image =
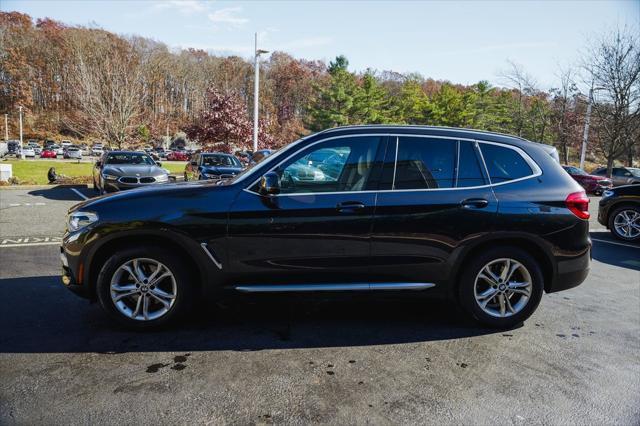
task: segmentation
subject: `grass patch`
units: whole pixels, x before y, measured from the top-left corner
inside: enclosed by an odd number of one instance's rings
[[[48,184],[47,172],[51,166],[55,168],[57,174],[75,178],[80,182],[91,183],[93,162],[83,162],[52,160],[5,160],[2,164],[12,164],[13,176],[18,179],[19,184]],[[162,163],[162,167],[168,170],[172,174],[183,174],[186,162],[170,162],[166,161]]]

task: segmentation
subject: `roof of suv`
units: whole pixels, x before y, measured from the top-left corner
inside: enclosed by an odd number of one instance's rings
[[[325,130],[317,134],[340,133],[348,134],[353,133],[360,132],[365,129],[374,133],[383,133],[387,132],[400,133],[410,133],[423,132],[426,134],[436,136],[444,136],[473,139],[481,138],[488,141],[501,142],[518,146],[525,146],[532,144],[541,148],[550,153],[556,151],[555,147],[537,142],[533,142],[517,136],[501,133],[462,128],[443,127],[439,126],[413,125],[354,125],[352,126],[343,126]]]

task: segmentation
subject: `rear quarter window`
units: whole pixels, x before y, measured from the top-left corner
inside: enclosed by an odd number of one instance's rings
[[[498,183],[505,182],[533,175],[533,171],[531,167],[523,157],[516,150],[506,147],[485,143],[480,143],[481,150],[490,177],[491,183]]]

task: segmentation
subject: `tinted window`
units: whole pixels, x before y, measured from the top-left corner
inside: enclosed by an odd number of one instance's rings
[[[475,151],[473,143],[468,141],[460,141],[458,169],[457,187],[468,187],[485,185],[486,183],[484,176],[482,172],[481,164]]]
[[[597,175],[601,175],[602,176],[606,175],[606,169],[600,169],[596,170],[593,174]]]
[[[379,137],[354,137],[352,138],[342,138],[320,143],[298,154],[275,170],[280,177],[281,193],[334,192],[357,191],[365,190],[371,176],[380,139]]]
[[[453,184],[456,147],[456,140],[432,139],[420,137],[400,137],[397,154],[396,172],[392,188],[397,190],[408,189],[452,188]]]
[[[533,174],[532,169],[519,153],[512,149],[491,144],[481,143],[480,146],[490,177],[492,183],[497,183],[504,182],[528,176]]]

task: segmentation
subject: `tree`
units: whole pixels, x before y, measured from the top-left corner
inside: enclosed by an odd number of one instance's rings
[[[596,120],[596,128],[599,133],[599,147],[607,161],[607,175],[610,176],[614,160],[625,154],[632,156],[628,159],[631,164],[634,149],[639,143],[637,136],[640,123],[640,40],[638,36],[627,30],[618,29],[606,35],[592,45],[584,61],[584,65],[592,84],[598,91],[600,102],[593,102],[593,113]]]
[[[73,82],[72,91],[73,100],[76,107],[76,114],[66,119],[67,124],[78,133],[85,135],[93,133],[121,149],[136,127],[136,120],[140,114],[145,94],[141,91],[142,71],[141,59],[131,45],[105,31],[99,30],[73,31],[68,38],[68,47],[73,59],[73,65],[69,72]]]
[[[560,71],[559,79],[560,83],[560,87],[551,89],[552,97],[551,107],[552,113],[552,124],[555,135],[555,141],[559,145],[562,158],[565,164],[569,164],[569,149],[577,127],[578,123],[576,111],[576,97],[578,93],[577,87],[574,80],[574,71],[569,68]]]
[[[355,76],[347,70],[348,62],[344,56],[338,56],[335,61],[330,63],[329,69],[330,79],[329,83],[327,87],[317,87],[319,92],[318,98],[312,105],[310,109],[310,125],[313,130],[321,130],[332,127],[358,123],[354,116],[354,104],[358,89]]]
[[[248,119],[247,107],[236,93],[225,94],[214,88],[208,88],[205,108],[187,129],[186,133],[189,138],[199,142],[204,150],[231,152],[248,149],[252,145],[253,126],[252,121]],[[266,123],[262,120],[259,124],[259,148],[271,148],[273,144],[273,139],[266,131]]]

